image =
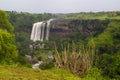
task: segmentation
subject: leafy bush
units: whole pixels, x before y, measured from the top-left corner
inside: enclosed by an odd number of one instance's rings
[[[28,63],[27,59],[24,57],[19,55],[15,60],[16,64],[19,66],[32,67],[30,63]]]
[[[97,68],[92,68],[92,69],[88,71],[88,73],[84,76],[83,80],[106,80],[104,79],[103,78],[99,69]]]
[[[9,22],[8,20],[8,16],[5,12],[0,10],[0,63],[3,64],[12,64],[13,63],[13,59],[17,57],[17,52],[16,47],[14,43],[14,34],[12,32],[14,28]]]
[[[112,78],[120,79],[120,55],[116,55],[112,57],[113,61],[111,63],[108,68],[108,75]]]
[[[16,47],[13,42],[14,38],[14,34],[9,33],[5,30],[0,30],[0,62],[5,63],[3,62],[9,63],[10,62],[11,64],[11,60],[12,60],[17,57],[17,52]]]
[[[54,67],[54,63],[52,62],[48,62],[50,63],[45,64],[47,63],[44,63],[39,67],[43,70],[50,69]]]
[[[105,53],[114,54],[118,52],[120,48],[120,22],[118,21],[113,21],[111,22],[110,22],[106,29],[105,29],[103,33],[94,38],[93,39],[95,43],[96,47],[99,51],[101,53]]]
[[[116,79],[120,79],[120,55],[119,54],[115,55],[103,54],[100,59],[100,60],[99,64],[100,62],[99,66],[101,69],[104,76],[107,76],[114,79],[115,78]]]

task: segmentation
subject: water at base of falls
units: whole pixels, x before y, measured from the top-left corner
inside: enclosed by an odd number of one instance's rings
[[[50,26],[51,21],[55,20],[53,19],[51,19],[49,20],[45,22],[45,21],[34,23],[33,26],[30,39],[34,41],[41,41],[41,42],[45,40],[49,40]]]

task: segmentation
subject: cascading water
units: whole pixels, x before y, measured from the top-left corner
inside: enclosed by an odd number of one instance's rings
[[[51,19],[46,22],[45,21],[34,23],[33,26],[31,34],[31,38],[30,39],[34,41],[41,41],[41,42],[45,40],[49,40],[50,24],[52,20],[53,21],[55,19]]]
[[[51,21],[55,20],[53,19],[51,19],[47,21],[47,27],[46,36],[46,40],[49,40],[49,38],[50,26]]]

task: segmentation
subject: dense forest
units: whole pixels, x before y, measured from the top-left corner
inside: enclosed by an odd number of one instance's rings
[[[51,80],[49,79],[56,80],[119,80],[120,78],[120,12],[100,12],[96,13],[90,12],[86,13],[84,12],[80,13],[60,14],[42,13],[44,14],[34,14],[23,12],[8,11],[4,12],[5,11],[0,10],[0,69],[5,70],[4,67],[9,66],[13,66],[6,69],[9,71],[4,71],[10,73],[10,74],[7,74],[6,76],[9,76],[8,79],[12,79],[20,79],[19,72],[17,73],[18,70],[24,71],[20,73],[32,73],[37,75],[33,76],[30,80],[35,79],[42,79],[44,80],[47,76],[46,80]],[[45,21],[52,18],[56,19],[51,24],[50,34],[50,38],[49,41],[42,41],[44,42],[37,41],[35,42],[31,40],[30,39],[33,23],[43,21]],[[31,71],[34,70],[30,67],[35,63],[39,61],[43,61],[43,64],[40,65],[39,68],[42,71],[37,70],[35,71]],[[27,59],[25,55],[29,55],[33,58]],[[46,45],[42,48],[40,48],[39,44],[43,44]],[[12,78],[16,76],[13,76],[10,78],[10,75],[14,75],[18,76],[16,78]],[[24,74],[22,78],[26,78],[27,74]],[[11,73],[13,67],[14,69],[15,67],[14,73]],[[53,56],[53,59],[48,58],[48,56]],[[0,74],[4,76],[0,76],[0,78],[6,77],[1,73]],[[42,76],[40,75],[41,73],[44,77],[45,78],[41,78]],[[65,73],[62,75],[59,73]],[[54,76],[55,74],[59,74],[58,75]],[[31,49],[31,45],[33,46]],[[19,67],[23,67],[23,69],[21,68]],[[49,74],[47,75],[45,76],[45,74]]]

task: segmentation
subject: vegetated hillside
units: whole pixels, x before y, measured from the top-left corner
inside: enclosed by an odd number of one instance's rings
[[[57,20],[56,19],[51,27],[51,34],[53,34],[51,37],[57,38],[58,34],[60,38],[63,37],[65,37],[69,35],[69,36],[74,34],[74,32],[80,32],[80,36],[82,35],[84,37],[83,35],[88,36],[93,34],[94,35],[98,34],[98,33],[102,32],[102,31],[107,25],[110,21],[115,20],[120,20],[120,12],[105,12],[91,13],[93,12],[89,13],[79,13],[63,14],[52,14],[48,13],[40,14],[33,14],[22,12],[18,13],[18,12],[11,11],[13,12],[8,12],[9,16],[10,14],[10,18],[9,20],[15,27],[15,31],[16,35],[18,35],[17,38],[20,35],[25,34],[28,40],[30,38],[30,34],[32,29],[33,23],[41,21],[43,21],[47,20],[51,18],[56,18]],[[104,17],[102,20],[103,15]],[[18,34],[19,32],[21,34]],[[57,34],[54,34],[55,32]]]
[[[9,19],[9,20],[14,27],[15,30],[14,30],[16,37],[15,35],[16,39],[15,37],[17,48],[20,54],[23,55],[29,53],[30,49],[29,51],[29,46],[31,42],[30,40],[30,36],[32,29],[33,23],[38,22],[45,20],[47,20],[51,18],[55,18],[56,16],[56,15],[48,13],[40,14],[32,14],[24,12],[14,12],[16,11],[9,12],[8,10],[7,14],[8,13],[10,18]]]
[[[40,14],[32,14],[23,12],[19,12],[11,11],[13,12],[8,12],[8,13],[10,17],[9,21],[12,23],[15,28],[16,42],[16,44],[20,54],[25,55],[23,54],[29,53],[29,44],[31,43],[30,38],[31,31],[32,29],[33,23],[41,21],[50,19],[51,18],[56,18],[58,19],[54,21],[51,26],[50,35],[50,40],[58,40],[67,39],[71,40],[75,42],[80,39],[81,41],[85,40],[89,37],[93,36],[97,36],[99,34],[103,32],[106,27],[112,20],[110,20],[111,18],[114,19],[119,19],[119,13],[120,12],[109,12],[91,13],[85,13],[67,14],[52,14],[48,13]],[[98,19],[103,17],[101,16],[105,16],[106,14],[108,17],[103,19]],[[61,19],[58,17],[62,17]],[[118,18],[114,18],[114,17],[118,17]],[[112,17],[109,17],[110,15]],[[80,16],[82,17],[77,17]]]
[[[24,67],[20,67],[6,66],[0,66],[0,80],[82,80],[80,78],[74,75],[68,71],[63,69],[55,69],[47,70],[33,69]]]
[[[119,21],[120,17],[120,11],[115,11],[117,12],[88,12],[74,13],[66,14],[65,18],[68,19],[74,19],[77,20],[75,19],[81,20],[79,19],[88,20],[92,20],[97,19],[101,20],[110,19],[118,19]]]
[[[37,61],[39,60],[46,61],[43,65],[40,66],[41,69],[50,69],[54,67],[63,68],[71,71],[72,73],[84,78],[86,79],[84,80],[105,80],[103,79],[110,80],[110,79],[119,80],[120,78],[120,28],[120,21],[119,16],[120,18],[119,12],[102,12],[100,13],[88,13],[72,14],[61,15],[65,17],[60,19],[58,19],[52,22],[51,26],[50,35],[50,39],[51,40],[40,43],[39,41],[35,42],[30,41],[29,38],[33,23],[28,19],[28,23],[25,22],[23,26],[23,23],[19,25],[15,23],[17,23],[17,20],[19,24],[19,20],[24,22],[25,19],[26,18],[21,18],[24,13],[16,13],[14,14],[19,14],[14,18],[15,20],[16,21],[11,20],[11,17],[10,20],[13,24],[15,26],[16,42],[17,47],[19,51],[19,54],[23,57],[19,57],[18,60],[22,65],[26,65],[25,59],[23,58],[25,54],[29,54],[31,53],[33,59]],[[50,54],[49,53],[55,56],[55,59],[53,60],[48,59],[48,58],[46,54]],[[41,49],[38,44],[45,44],[45,47]],[[35,49],[30,50],[29,46],[30,44],[36,47],[33,48]],[[28,18],[29,18],[28,14],[23,16]],[[29,14],[33,17],[36,15]],[[56,44],[55,45],[52,43],[56,42]],[[81,16],[81,18],[77,16],[77,15]],[[21,17],[17,17],[20,15],[21,15]],[[106,15],[108,17],[103,17]],[[38,19],[38,15],[37,17],[35,19]],[[48,18],[45,19],[42,20],[47,20]],[[32,19],[34,20],[34,18],[30,18]],[[13,12],[12,15],[14,15]],[[50,17],[49,18],[53,18],[51,17]],[[29,26],[28,25],[30,22]]]

